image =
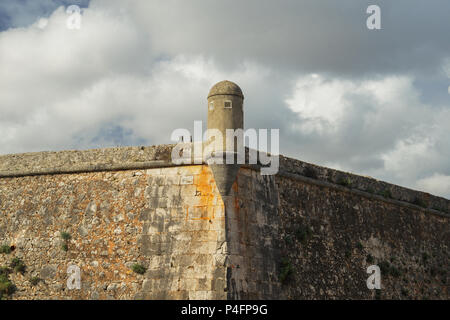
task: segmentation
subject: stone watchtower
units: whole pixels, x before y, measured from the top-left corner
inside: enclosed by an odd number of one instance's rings
[[[226,144],[226,129],[243,129],[243,103],[244,97],[242,91],[239,86],[232,82],[225,80],[214,85],[211,89],[208,95],[208,114],[207,123],[208,129],[215,129],[219,130],[224,138],[223,141],[223,151],[236,151],[236,149],[230,150]],[[220,148],[220,146],[216,146],[216,148]]]
[[[215,137],[219,132],[222,139],[214,139],[213,143],[215,155],[222,154],[224,158],[226,153],[232,153],[235,160],[233,164],[225,164],[225,157],[224,164],[210,164],[214,176],[219,190],[222,196],[229,195],[231,187],[234,182],[240,166],[236,162],[237,157],[235,156],[238,149],[237,142],[239,139],[233,138],[233,141],[227,141],[226,129],[243,129],[244,126],[243,105],[244,96],[240,87],[236,84],[230,81],[225,80],[214,85],[211,89],[208,95],[208,107],[207,128]]]

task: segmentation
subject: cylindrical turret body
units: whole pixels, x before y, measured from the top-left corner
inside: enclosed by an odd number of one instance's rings
[[[213,156],[211,159],[221,158],[223,162],[207,161],[210,166],[214,176],[217,187],[222,197],[230,195],[231,188],[236,179],[240,166],[236,161],[236,154],[243,146],[243,103],[244,97],[241,89],[235,83],[228,81],[221,81],[213,86],[208,95],[208,115],[207,124],[208,132],[206,145]],[[227,139],[227,129],[241,129],[241,131]],[[225,154],[227,157],[231,154],[232,163],[228,162],[228,157],[225,161]],[[239,142],[242,146],[237,146]]]
[[[230,151],[236,151],[236,144],[233,148],[227,147],[226,129],[243,129],[243,103],[244,97],[242,91],[239,86],[232,82],[224,80],[214,85],[211,89],[208,95],[208,108],[207,129],[216,129],[221,132],[223,138],[220,144],[216,138],[215,150]],[[228,141],[228,146],[230,146],[235,141]]]

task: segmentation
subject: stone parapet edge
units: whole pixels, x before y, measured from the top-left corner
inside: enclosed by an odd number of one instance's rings
[[[50,175],[59,174],[66,174],[85,173],[92,172],[111,171],[134,170],[143,170],[155,168],[170,167],[181,166],[185,166],[182,164],[174,164],[174,163],[162,160],[152,160],[154,161],[142,162],[138,162],[122,164],[104,164],[90,165],[78,166],[74,165],[67,168],[61,168],[53,169],[47,168],[36,170],[27,170],[4,172],[0,172],[0,178],[24,177],[25,176]],[[197,163],[192,165],[198,165]]]
[[[296,159],[280,156],[280,169],[278,175],[296,179],[304,182],[348,192],[390,203],[406,205],[411,208],[418,209],[446,217],[450,217],[450,200],[440,197],[381,181],[371,178],[311,164]],[[138,161],[131,159],[116,159],[107,163],[86,163],[79,165],[72,163],[66,163],[54,168],[39,168],[30,161],[24,168],[0,171],[0,178],[8,178],[43,175],[84,173],[89,172],[113,171],[130,170],[142,170],[156,168],[192,165],[205,165],[205,161],[189,164],[176,164],[169,160],[173,145],[159,145],[148,147],[130,147],[76,151],[85,154],[103,152],[113,153],[119,150],[122,156],[132,152],[138,152],[145,150],[145,154],[139,155],[142,159],[148,151],[155,160],[145,161]],[[349,178],[355,183],[350,186],[342,186],[335,180],[339,177]],[[421,206],[413,203],[417,198],[429,201],[428,207]],[[40,153],[33,154],[13,155],[0,156],[15,158],[19,161],[22,156],[39,155]],[[261,164],[246,164],[241,166],[257,170],[261,168]],[[388,197],[379,194],[381,190],[393,190],[392,196]],[[313,178],[305,174],[311,169],[316,172],[317,176]],[[70,152],[62,151],[61,153],[66,155]],[[53,156],[58,153],[51,152]]]
[[[356,189],[349,188],[332,183],[324,181],[318,180],[287,172],[280,171],[278,174],[279,176],[299,181],[306,183],[337,190],[342,192],[353,193],[363,197],[380,201],[391,204],[402,206],[432,214],[447,218],[450,218],[450,214],[448,214],[429,208],[425,208],[408,202],[387,198],[380,195],[373,194],[368,192]]]

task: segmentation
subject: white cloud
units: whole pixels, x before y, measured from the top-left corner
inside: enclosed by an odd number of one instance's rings
[[[388,76],[375,79],[359,81],[327,77],[323,75],[314,74],[300,77],[297,81],[292,94],[285,102],[298,116],[296,127],[302,140],[298,148],[310,161],[363,174],[367,174],[406,186],[415,187],[420,179],[425,179],[436,171],[450,172],[450,164],[448,160],[450,153],[450,105],[434,108],[422,102],[418,90],[413,86],[414,80],[411,76]],[[447,186],[443,185],[441,190],[446,190]],[[449,197],[450,193],[444,194]]]
[[[340,122],[341,122],[345,112],[350,112],[348,104],[346,100],[345,94],[356,90],[356,86],[351,81],[327,80],[322,76],[315,74],[297,79],[294,93],[292,97],[285,101],[295,113],[296,112],[305,120],[299,128],[300,131],[310,133],[315,131],[321,133],[326,130],[335,130]]]
[[[450,193],[450,175],[435,174],[430,177],[418,180],[416,184],[418,189],[437,195],[440,195],[447,198]]]
[[[264,68],[246,61],[234,70],[225,71],[219,68],[214,60],[197,55],[179,55],[165,59],[159,59],[153,56],[153,51],[144,40],[146,31],[139,29],[125,12],[96,9],[85,9],[80,30],[68,30],[65,24],[67,16],[62,6],[51,15],[45,28],[41,28],[39,21],[27,28],[15,29],[0,33],[0,132],[0,153],[92,147],[112,145],[118,142],[117,137],[105,137],[105,132],[117,130],[128,133],[124,143],[167,143],[173,129],[180,127],[190,128],[195,120],[204,118],[207,91],[214,83],[225,78],[232,79],[242,84],[261,85],[268,73]]]

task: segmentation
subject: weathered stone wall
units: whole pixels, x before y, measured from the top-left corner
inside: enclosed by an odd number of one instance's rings
[[[433,298],[448,299],[450,230],[449,225],[450,200],[364,177],[316,166],[281,156],[279,174],[275,176],[261,176],[258,166],[243,166],[240,170],[230,196],[221,198],[208,165],[175,165],[169,160],[173,146],[154,146],[21,154],[0,156],[0,243],[15,249],[9,254],[0,254],[0,266],[8,266],[14,257],[22,259],[26,266],[24,274],[13,272],[8,276],[18,287],[13,299],[316,299]],[[366,267],[375,263],[382,267],[382,291],[371,291],[366,288]],[[81,290],[69,290],[66,285],[68,265],[78,265],[81,270]],[[132,265],[137,263],[147,268],[143,275],[132,272]],[[68,232],[72,238],[67,241],[61,239],[60,232]],[[38,277],[42,280],[32,286],[32,277]],[[66,242],[68,251],[61,249]]]
[[[44,175],[0,179],[0,243],[15,247],[11,254],[0,254],[0,266],[8,266],[13,257],[20,257],[26,265],[26,273],[13,273],[9,276],[19,290],[13,296],[17,299],[63,299],[67,298],[88,299],[163,299],[220,299],[226,297],[226,270],[223,263],[222,245],[224,241],[224,207],[207,166],[185,166],[171,168],[74,174]],[[80,267],[82,290],[67,290],[67,267],[72,264]],[[135,262],[149,268],[144,275],[135,274],[130,268]],[[72,236],[68,243],[68,251],[63,251],[60,232],[67,232]],[[30,280],[33,276],[43,279],[36,286],[32,286]]]
[[[70,173],[113,170],[139,169],[150,166],[170,166],[171,152],[174,145],[158,145],[156,146],[123,147],[82,150],[35,152],[18,154],[0,155],[0,177],[31,175],[55,173]]]
[[[432,212],[439,214],[450,215],[450,201],[444,198],[432,195],[428,193],[417,191],[375,179],[371,177],[358,175],[329,168],[319,166],[294,159],[280,156],[280,174],[286,176],[290,175],[307,177],[309,181],[325,185],[343,186],[351,189],[356,193],[373,194],[375,198],[387,200],[398,205],[405,205],[412,208],[418,206],[427,209]]]
[[[18,154],[0,155],[0,178],[47,174],[97,172],[119,170],[147,169],[174,166],[171,160],[171,155],[174,145],[157,145],[155,146],[124,147],[84,150],[76,150],[52,152],[38,152]],[[450,201],[441,197],[395,185],[369,177],[344,172],[307,163],[296,159],[280,156],[280,175],[299,175],[319,182],[350,187],[355,191],[360,191],[388,199],[423,207],[442,214],[450,214]],[[185,145],[193,148],[194,144],[186,143]],[[258,170],[259,166],[249,166]],[[192,162],[195,154],[192,149]],[[248,163],[248,154],[245,155]]]
[[[280,243],[278,235],[281,227],[279,211],[278,192],[274,176],[261,176],[259,171],[241,168],[230,197],[225,200],[228,244],[230,261],[228,265],[229,293],[228,299],[279,299],[284,297],[278,277],[278,267],[280,259]]]
[[[290,299],[449,299],[449,279],[450,237],[449,218],[424,209],[419,206],[415,208],[393,202],[382,201],[370,194],[363,195],[345,187],[329,187],[318,184],[308,183],[301,179],[278,177],[277,182],[280,198],[280,212],[281,222],[278,238],[282,243],[281,255],[287,258],[280,263],[280,270],[291,270],[282,289]],[[366,281],[369,276],[366,272],[367,267],[375,264],[381,268],[381,290],[367,290]]]

